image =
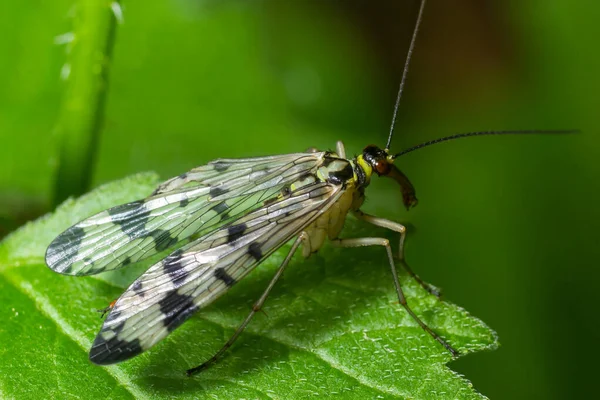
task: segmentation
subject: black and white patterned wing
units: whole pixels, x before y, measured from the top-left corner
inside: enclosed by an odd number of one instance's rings
[[[139,261],[164,250],[194,234],[203,234],[261,206],[262,202],[277,195],[282,188],[305,174],[314,172],[321,164],[325,153],[301,153],[246,159],[219,159],[162,183],[151,196],[146,199],[114,207],[93,216],[71,227],[54,239],[46,251],[46,263],[53,271],[70,275],[90,275],[114,269]]]
[[[219,229],[175,251],[165,259],[154,265],[130,286],[115,304],[94,342],[90,351],[90,360],[97,364],[112,364],[131,358],[146,350],[165,337],[195,312],[212,302],[252,270],[258,263],[299,233],[334,203],[343,192],[343,188],[326,182],[319,182],[301,188],[282,198],[247,214],[230,225]]]

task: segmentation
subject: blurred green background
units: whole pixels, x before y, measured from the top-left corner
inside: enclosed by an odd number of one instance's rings
[[[559,0],[499,1],[458,0],[451,2],[431,0],[427,7],[399,116],[393,150],[453,133],[493,129],[580,128],[583,134],[567,136],[488,137],[447,143],[408,155],[397,162],[416,187],[421,204],[408,214],[402,209],[399,191],[390,181],[373,182],[366,210],[407,223],[413,229],[406,250],[409,263],[424,279],[444,288],[445,297],[470,311],[498,332],[502,346],[496,352],[475,354],[452,363],[452,368],[467,376],[479,391],[492,398],[577,398],[595,392],[598,333],[595,289],[600,281],[598,241],[600,187],[598,183],[600,63],[598,48],[600,3]],[[301,151],[310,146],[333,148],[337,139],[344,140],[351,155],[372,142],[384,146],[394,98],[418,5],[417,0],[379,1],[267,1],[156,0],[124,2],[124,22],[117,27],[103,127],[95,149],[92,187],[139,171],[154,170],[166,178],[218,157],[244,157]],[[54,43],[56,37],[71,30],[73,0],[2,2],[0,15],[0,236],[52,209],[59,148],[58,118],[66,82],[59,77],[66,61],[65,47]]]

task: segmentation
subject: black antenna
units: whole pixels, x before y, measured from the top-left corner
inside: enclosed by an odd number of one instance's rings
[[[418,32],[422,18],[423,13],[425,4],[425,0],[422,0],[410,44],[405,62],[404,68],[394,108],[390,130],[388,140],[385,149],[389,150],[394,131],[395,124],[400,101],[403,91],[408,71]]]
[[[393,159],[416,150],[432,145],[443,142],[466,137],[489,135],[497,135],[520,134],[566,134],[579,133],[579,130],[514,130],[516,131],[507,130],[505,131],[486,131],[457,134],[425,142],[402,151],[390,157]]]

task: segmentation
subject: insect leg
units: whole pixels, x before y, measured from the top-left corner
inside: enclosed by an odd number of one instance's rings
[[[117,300],[116,299],[112,301],[111,301],[108,306],[102,309],[97,309],[96,311],[101,314],[100,318],[102,318],[110,311],[111,311],[115,304],[116,304]]]
[[[419,325],[423,329],[450,352],[455,357],[459,355],[458,351],[456,350],[437,334],[416,315],[409,306],[405,297],[399,281],[397,272],[395,266],[392,251],[388,239],[382,238],[353,238],[351,239],[336,239],[331,241],[334,246],[341,247],[381,246],[385,247],[393,277],[394,282],[400,304],[404,307],[409,314]]]
[[[344,145],[342,141],[337,141],[336,144],[336,151],[338,156],[345,159],[346,157],[345,149]]]
[[[398,256],[400,263],[410,276],[418,282],[425,290],[439,298],[441,294],[439,290],[431,285],[430,285],[425,282],[409,267],[404,258],[404,243],[406,235],[406,227],[399,223],[367,214],[359,210],[354,212],[354,214],[357,218],[364,221],[379,227],[381,227],[400,233],[399,248],[399,252]]]
[[[191,376],[202,371],[211,365],[227,351],[237,339],[254,316],[261,308],[273,287],[281,276],[285,268],[288,264],[297,249],[302,242],[308,240],[308,235],[304,232],[302,232],[295,241],[286,257],[280,266],[267,287],[257,302],[253,305],[252,309],[246,318],[220,350],[217,351],[210,359],[199,365],[186,371],[187,375]]]

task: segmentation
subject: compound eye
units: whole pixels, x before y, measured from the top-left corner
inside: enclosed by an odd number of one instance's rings
[[[388,162],[383,160],[382,160],[375,162],[375,169],[378,175],[385,175],[389,174],[390,170],[390,166]]]

